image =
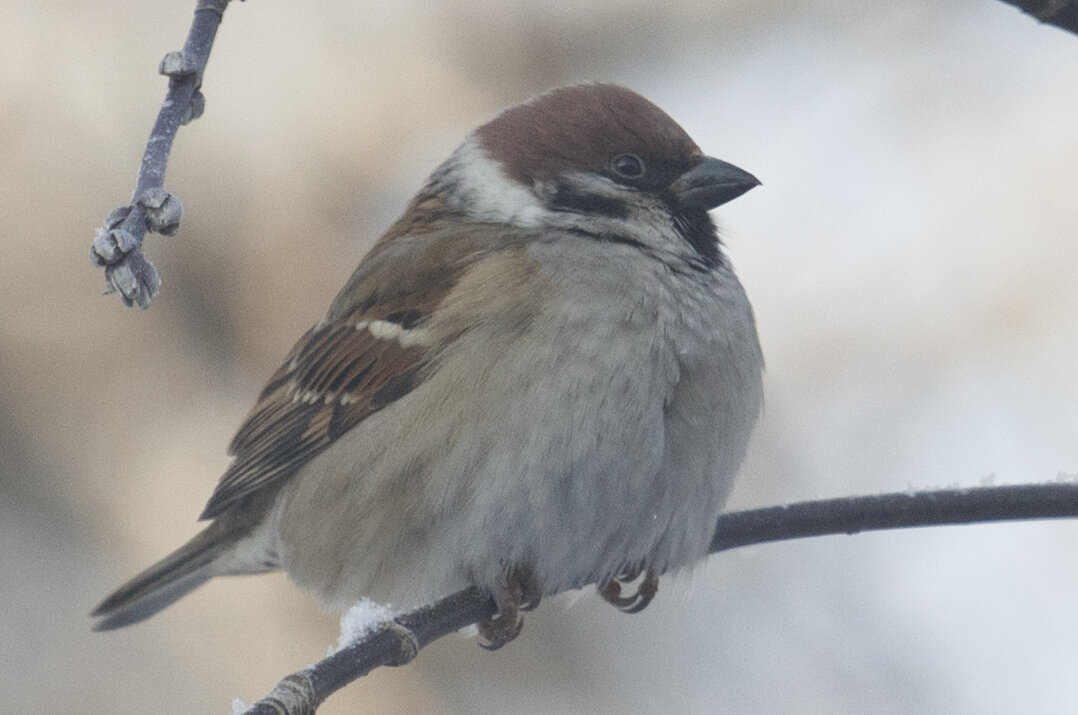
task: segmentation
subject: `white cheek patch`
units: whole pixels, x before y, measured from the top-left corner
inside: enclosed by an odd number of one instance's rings
[[[454,153],[446,163],[446,177],[454,183],[455,192],[448,197],[450,202],[456,204],[470,216],[477,220],[510,224],[522,227],[537,227],[550,212],[543,206],[530,188],[507,176],[497,161],[491,159],[472,135]]]

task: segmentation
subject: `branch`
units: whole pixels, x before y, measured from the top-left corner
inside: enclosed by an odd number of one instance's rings
[[[148,308],[160,287],[160,277],[155,267],[143,257],[141,248],[145,233],[149,231],[171,236],[178,231],[182,210],[181,201],[163,188],[164,175],[174,138],[180,126],[196,119],[202,114],[205,103],[200,87],[214,39],[229,0],[198,0],[192,24],[182,51],[167,53],[160,63],[159,72],[169,77],[169,88],[146,146],[131,203],[112,210],[105,219],[104,226],[98,229],[90,250],[90,261],[105,269],[106,293],[118,293],[126,306],[136,303],[142,308]]]
[[[1078,35],[1078,0],[1002,0],[1015,6],[1046,24],[1050,24]]]
[[[90,250],[90,261],[105,269],[106,293],[118,292],[125,305],[137,304],[143,308],[149,307],[160,286],[160,277],[155,267],[142,256],[142,244],[146,231],[156,232],[169,237],[178,231],[182,210],[181,201],[163,188],[163,181],[172,142],[179,127],[202,115],[205,101],[200,89],[203,75],[217,30],[229,0],[198,0],[192,24],[182,51],[167,53],[158,70],[170,78],[169,87],[145,150],[131,204],[116,208],[108,214],[102,227],[98,228]],[[1003,0],[1047,24],[1078,34],[1078,0]]]
[[[709,551],[714,553],[748,545],[806,537],[912,527],[1051,518],[1078,517],[1078,483],[1055,483],[927,491],[832,499],[729,513],[720,515]],[[427,644],[496,613],[496,605],[489,595],[472,588],[454,594],[433,604],[377,625],[360,638],[316,664],[283,678],[270,695],[245,710],[246,715],[311,715],[329,695],[380,666],[406,664]]]

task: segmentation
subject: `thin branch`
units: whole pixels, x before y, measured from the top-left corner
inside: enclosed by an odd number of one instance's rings
[[[198,0],[190,30],[182,51],[165,54],[158,71],[169,77],[169,88],[146,146],[131,203],[112,210],[98,229],[90,250],[90,261],[105,269],[106,293],[118,293],[126,306],[136,304],[146,309],[160,288],[160,278],[156,269],[142,254],[142,242],[147,230],[169,236],[178,232],[182,211],[182,202],[163,188],[164,177],[172,144],[179,127],[199,117],[204,109],[205,100],[200,90],[203,75],[216,34],[229,0]]]
[[[730,513],[720,516],[710,550],[715,553],[747,545],[806,537],[902,528],[1050,518],[1078,517],[1078,483],[1064,483],[1000,486],[901,493],[823,500]]]
[[[497,612],[497,606],[489,594],[471,588],[453,594],[434,603],[376,626],[363,637],[339,650],[317,663],[283,678],[270,694],[250,707],[244,715],[310,715],[328,697],[354,680],[369,673],[378,667],[403,665],[412,660],[421,648]]]
[[[122,301],[129,306],[136,303],[144,309],[150,305],[160,286],[159,271],[142,255],[142,242],[147,230],[169,236],[178,231],[182,208],[180,200],[163,188],[164,175],[172,143],[179,126],[200,116],[204,108],[204,98],[200,90],[203,75],[217,30],[229,0],[198,0],[192,25],[182,51],[168,53],[161,63],[160,72],[170,77],[169,88],[144,153],[135,191],[130,204],[116,208],[108,214],[102,227],[98,228],[90,250],[90,261],[105,269],[106,293],[119,293]],[[1078,34],[1078,0],[1004,0],[1045,23]]]
[[[1078,482],[927,491],[832,499],[729,513],[719,516],[710,551],[715,553],[747,545],[816,536],[902,528],[1037,519],[1078,517]],[[356,641],[318,663],[284,678],[270,695],[248,708],[246,715],[311,715],[329,695],[380,666],[406,664],[427,644],[496,613],[496,605],[489,596],[472,587],[425,607],[381,624]]]
[[[1028,14],[1047,24],[1050,24],[1078,35],[1078,0],[1002,0],[1021,9]]]
[[[712,553],[751,544],[821,535],[920,526],[1078,516],[1078,484],[1053,484],[896,494],[828,500],[732,513],[720,516],[711,546]],[[193,21],[182,51],[167,53],[158,70],[170,78],[169,88],[146,146],[131,204],[113,209],[96,235],[90,250],[91,261],[105,269],[106,293],[118,292],[124,304],[148,307],[161,286],[157,269],[143,257],[141,247],[147,230],[169,236],[178,230],[183,208],[180,200],[162,187],[168,159],[178,127],[201,116],[205,101],[200,88],[212,45],[229,0],[198,0]],[[399,665],[409,662],[424,645],[495,613],[494,600],[475,589],[468,589],[388,622],[319,663],[282,679],[272,694],[248,710],[249,714],[294,715],[313,713],[325,698],[351,681],[382,665]],[[1078,34],[1078,0],[1003,0],[1048,24]]]

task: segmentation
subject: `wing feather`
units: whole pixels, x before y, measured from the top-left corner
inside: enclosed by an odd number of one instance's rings
[[[202,515],[204,519],[216,517],[239,499],[272,483],[281,482],[347,430],[371,414],[403,396],[414,387],[419,370],[425,361],[426,350],[420,345],[405,347],[397,341],[377,338],[366,328],[357,329],[350,321],[315,326],[300,340],[247,417],[231,443],[229,452],[236,458],[222,477]]]
[[[278,488],[312,458],[365,418],[401,398],[422,382],[424,369],[438,348],[427,344],[423,324],[468,267],[490,252],[506,245],[504,228],[479,226],[468,237],[452,231],[430,231],[403,236],[399,231],[416,230],[414,225],[403,223],[391,230],[363,261],[332,305],[326,320],[312,327],[295,345],[278,370],[273,374],[230,444],[229,452],[235,458],[220,480],[200,518],[215,519],[239,501],[255,493]]]

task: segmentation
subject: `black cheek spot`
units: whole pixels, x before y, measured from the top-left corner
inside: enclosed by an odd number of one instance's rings
[[[622,219],[627,218],[629,214],[629,210],[625,201],[615,198],[602,196],[577,190],[563,182],[559,182],[549,200],[550,209]]]

